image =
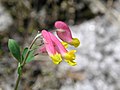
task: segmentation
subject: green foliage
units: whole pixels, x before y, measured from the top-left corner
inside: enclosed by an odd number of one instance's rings
[[[15,40],[11,39],[9,39],[8,43],[8,47],[11,53],[18,61],[19,62],[21,62],[21,59],[20,48],[18,44]]]
[[[22,61],[23,61],[25,57],[28,50],[27,46],[26,49],[25,47],[22,53]]]
[[[34,60],[34,50],[29,51],[29,53],[28,51],[28,48],[25,48],[23,51],[22,56],[23,60],[26,56],[27,51],[29,54],[28,55],[26,62],[27,63],[33,60]]]

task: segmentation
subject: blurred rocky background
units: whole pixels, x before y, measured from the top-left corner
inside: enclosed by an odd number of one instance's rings
[[[13,90],[17,74],[16,67],[17,69],[17,61],[14,60],[9,52],[7,45],[8,39],[12,38],[18,41],[21,46],[21,49],[30,43],[33,38],[36,34],[38,30],[46,29],[51,30],[55,29],[53,24],[56,20],[60,20],[64,21],[68,23],[73,33],[73,36],[79,38],[82,44],[77,48],[77,52],[76,57],[77,66],[72,67],[63,62],[59,65],[54,65],[51,60],[49,60],[48,56],[44,55],[35,58],[35,60],[25,66],[23,76],[18,90],[120,90],[120,77],[119,79],[120,73],[120,5],[120,0],[0,0],[0,90]],[[73,49],[73,47],[69,47]]]

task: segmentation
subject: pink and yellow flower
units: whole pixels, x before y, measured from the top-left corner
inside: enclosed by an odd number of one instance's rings
[[[60,41],[50,32],[47,32],[45,29],[44,31],[43,29],[42,34],[45,44],[45,46],[46,50],[51,58],[55,64],[59,64],[62,60],[63,58],[69,65],[73,66],[76,65],[76,62],[74,62],[75,58],[75,54],[76,50],[67,51]]]
[[[80,42],[77,38],[73,38],[71,33],[70,29],[67,24],[61,21],[56,21],[54,25],[57,29],[57,34],[60,39],[65,42],[69,44],[75,46],[73,47],[78,47],[80,43]]]
[[[60,41],[51,33],[49,31],[50,35],[50,36],[52,40],[55,45],[56,48],[57,46],[57,50],[62,56],[64,60],[65,58],[65,60],[68,64],[72,66],[76,65],[76,62],[74,62],[75,58],[75,54],[76,50],[67,51]]]
[[[45,45],[45,49],[43,50],[46,50],[49,56],[52,58],[53,62],[53,63],[58,64],[62,61],[62,57],[61,56],[56,50],[54,46],[50,37],[49,32],[45,31],[47,30],[42,30],[41,34],[42,34],[44,41]]]

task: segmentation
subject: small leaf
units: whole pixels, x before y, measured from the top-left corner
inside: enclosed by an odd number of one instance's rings
[[[20,62],[21,62],[21,59],[20,48],[18,44],[15,40],[11,39],[9,39],[8,43],[8,47],[13,56]]]
[[[22,53],[22,61],[26,55],[26,54],[28,50],[27,46],[26,49],[25,47]]]
[[[34,60],[34,50],[30,50],[32,51],[29,51],[29,54],[27,58],[26,63],[30,62],[30,61]],[[25,48],[23,51],[22,55],[23,59],[24,59],[28,50],[28,48]]]
[[[31,62],[33,59],[34,61],[34,51],[33,50],[31,51],[30,52],[26,61],[26,63]]]

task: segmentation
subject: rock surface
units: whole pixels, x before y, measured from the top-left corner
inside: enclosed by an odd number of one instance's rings
[[[120,30],[119,32],[120,27],[117,25],[111,22],[105,16],[101,17],[98,17],[92,20],[88,21],[85,22],[80,25],[72,26],[71,29],[73,32],[73,36],[79,38],[81,42],[81,44],[79,48],[77,50],[77,59],[76,57],[77,66],[73,67],[66,65],[66,63],[62,63],[59,67],[59,72],[66,73],[62,71],[65,71],[70,70],[74,76],[77,73],[82,73],[83,76],[81,76],[81,74],[76,77],[85,77],[81,80],[77,79],[74,83],[74,80],[69,77],[67,78],[60,90],[120,90],[120,84],[119,86],[120,80],[119,78],[120,74]],[[73,48],[72,46],[71,48]]]
[[[8,12],[6,12],[4,8],[0,3],[0,31],[3,31],[7,29],[12,23],[12,19]]]

